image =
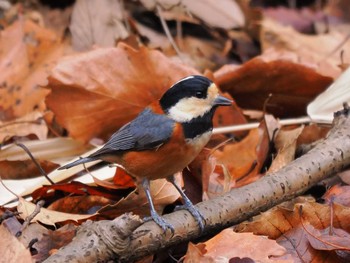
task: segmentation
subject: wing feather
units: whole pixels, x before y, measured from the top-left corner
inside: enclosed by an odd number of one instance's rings
[[[108,155],[114,152],[119,152],[131,150],[138,151],[156,148],[157,147],[170,139],[175,123],[174,121],[165,115],[153,113],[150,108],[147,108],[139,114],[137,118],[123,126],[122,128],[112,135],[108,142],[99,150],[89,156],[90,157],[98,157],[102,155]]]

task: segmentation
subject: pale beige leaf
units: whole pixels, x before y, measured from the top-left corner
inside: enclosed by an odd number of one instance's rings
[[[275,140],[275,147],[278,152],[277,156],[276,157],[273,161],[269,169],[268,173],[271,173],[277,171],[289,163],[294,160],[297,142],[297,140],[299,136],[303,130],[304,126],[301,126],[297,128],[292,130],[280,130],[277,134]]]
[[[75,50],[89,50],[93,45],[97,45],[105,47],[111,47],[115,45],[116,41],[126,38],[129,34],[124,24],[122,1],[114,0],[103,1],[97,0],[77,0],[74,6],[70,27],[70,30],[72,34],[72,43]]]
[[[265,51],[270,48],[276,48],[282,50],[286,50],[295,52],[298,55],[299,63],[317,65],[317,71],[327,76],[336,77],[341,73],[341,69],[337,66],[342,63],[340,58],[343,56],[343,61],[350,61],[350,42],[348,41],[344,42],[347,36],[338,32],[330,32],[326,34],[312,35],[306,35],[298,32],[291,27],[284,26],[270,19],[264,19],[262,22],[262,28],[260,37],[261,39],[262,50]]]
[[[316,122],[327,123],[332,123],[334,115],[333,117],[334,112],[341,110],[343,107],[343,103],[348,102],[346,103],[350,104],[350,68],[349,68],[337,78],[335,82],[331,85],[314,100],[308,105],[307,110],[308,115]]]
[[[1,262],[5,262],[9,263],[13,262],[18,263],[27,263],[34,262],[31,257],[31,254],[28,248],[27,250],[22,243],[6,229],[7,228],[3,225],[4,224],[0,225],[0,229],[1,243],[0,248]]]
[[[67,221],[74,221],[85,220],[95,216],[95,214],[89,215],[76,214],[72,214],[60,212],[49,210],[45,208],[41,208],[40,213],[36,215],[32,221],[35,222],[39,221],[40,222],[47,225],[55,225],[55,223]],[[33,213],[36,207],[36,205],[20,197],[19,200],[18,207],[17,205],[17,210],[20,214],[21,218],[25,219],[26,218]]]
[[[39,140],[44,140],[47,136],[48,129],[46,124],[42,118],[42,114],[38,111],[34,111],[24,116],[11,121],[5,122],[0,122],[0,141],[3,141],[5,139],[9,139],[15,136],[26,136],[31,134],[35,134]]]
[[[114,205],[109,205],[105,207],[98,211],[100,215],[107,215],[115,217],[120,215],[126,212],[132,212],[142,216],[149,215],[149,205],[144,191],[140,186],[139,189],[134,191]],[[180,195],[173,185],[165,179],[160,179],[151,181],[150,186],[150,190],[154,204],[155,208],[158,212],[158,213],[162,213],[165,206],[174,203],[180,196]]]
[[[233,0],[220,0],[219,2],[215,0],[204,0],[200,1],[186,0],[182,0],[183,4],[188,11],[196,17],[213,27],[217,27],[225,29],[240,28],[244,26],[245,22],[245,18],[243,13],[238,4]]]

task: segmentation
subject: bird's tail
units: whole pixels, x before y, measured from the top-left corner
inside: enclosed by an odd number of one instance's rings
[[[96,160],[96,158],[86,157],[84,158],[82,158],[73,162],[60,167],[60,168],[57,169],[59,170],[68,169],[74,166],[85,163],[90,162]]]

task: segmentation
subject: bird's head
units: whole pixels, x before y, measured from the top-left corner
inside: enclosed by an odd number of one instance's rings
[[[167,90],[160,100],[160,104],[165,113],[171,118],[178,122],[184,123],[185,122],[189,122],[194,119],[203,116],[208,113],[213,113],[217,106],[228,106],[232,104],[232,101],[220,95],[217,86],[207,78],[199,75],[193,75],[182,79],[174,84],[169,90]]]

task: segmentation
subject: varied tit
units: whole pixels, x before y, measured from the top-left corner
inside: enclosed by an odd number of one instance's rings
[[[188,210],[197,221],[201,230],[204,230],[204,218],[194,206],[179,186],[175,183],[173,175],[181,171],[191,163],[210,139],[213,127],[212,119],[217,106],[231,106],[232,101],[220,95],[217,86],[207,78],[199,75],[193,75],[180,80],[167,90],[161,98],[148,106],[133,120],[115,132],[103,147],[87,157],[83,158],[59,168],[66,169],[83,163],[100,160],[119,164],[135,179],[136,183],[142,186],[146,194],[150,207],[151,218],[165,231],[169,229],[174,232],[173,226],[168,223],[155,211],[150,192],[150,180],[161,178],[166,178],[174,185],[183,198],[184,204],[183,208]]]

